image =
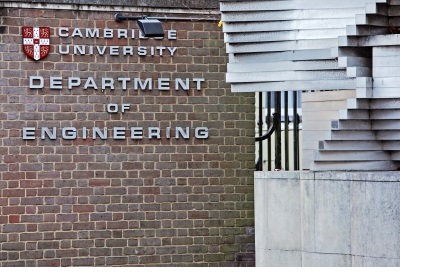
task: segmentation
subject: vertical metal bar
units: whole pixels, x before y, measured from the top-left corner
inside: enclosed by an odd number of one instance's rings
[[[275,138],[275,170],[281,170],[281,126],[280,122],[281,112],[281,92],[279,91],[275,93],[275,113],[276,113],[278,117],[277,122],[277,128],[275,132],[276,133]]]
[[[293,91],[293,129],[294,153],[294,170],[299,170],[299,149],[298,130],[298,122],[297,103],[297,92],[299,91]]]
[[[258,124],[259,136],[260,136],[264,135],[262,133],[263,122],[262,115],[263,108],[262,99],[262,92],[259,92],[258,95],[258,112],[259,110],[258,117]],[[263,141],[259,141],[258,147],[259,153],[258,151],[259,156],[258,157],[258,161],[256,170],[258,171],[262,171],[263,169]]]
[[[267,92],[267,121],[266,119],[267,125],[267,129],[269,129],[271,125],[271,119],[272,115],[271,110],[271,92]],[[271,171],[272,165],[272,160],[271,162],[272,156],[271,150],[272,146],[271,141],[271,135],[267,140],[267,151],[268,167],[268,171]]]
[[[285,146],[285,170],[289,170],[289,124],[288,105],[288,91],[284,91],[284,126]]]

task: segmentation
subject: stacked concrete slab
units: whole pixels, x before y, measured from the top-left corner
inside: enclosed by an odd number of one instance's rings
[[[303,114],[303,169],[318,170],[398,170],[400,163],[400,30],[400,0],[325,0],[319,1],[297,0],[286,1],[272,0],[259,1],[255,0],[241,1],[221,0],[220,5],[229,61],[226,80],[231,83],[233,92],[251,92],[297,90],[316,91],[304,93],[302,106]]]

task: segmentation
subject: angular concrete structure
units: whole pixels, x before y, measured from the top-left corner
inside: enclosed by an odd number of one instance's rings
[[[226,79],[231,84],[233,92],[283,91],[292,90],[303,92],[303,140],[304,144],[302,168],[312,170],[398,170],[400,165],[400,152],[399,147],[400,135],[400,4],[399,0],[309,1],[298,0],[290,1],[271,0],[267,1],[243,1],[221,0],[220,4],[226,45],[229,61]],[[372,146],[362,146],[362,141],[372,141]],[[337,149],[330,149],[332,142]]]
[[[249,1],[220,0],[224,34],[229,61],[226,79],[231,85],[233,92],[293,91],[302,92],[302,122],[301,171],[255,172],[255,183],[256,266],[330,266],[334,267],[369,266],[385,267],[400,266],[400,81],[400,0],[327,0],[315,1],[297,0],[285,1],[279,0]]]

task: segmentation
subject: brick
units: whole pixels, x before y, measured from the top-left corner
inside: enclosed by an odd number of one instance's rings
[[[94,212],[95,210],[95,206],[93,205],[73,205],[73,212],[80,212],[78,213],[85,212]]]
[[[38,267],[59,267],[60,265],[60,261],[59,259],[55,259],[49,260],[45,259],[43,260],[38,260]]]
[[[47,241],[49,242],[40,241],[39,243],[38,241],[37,248],[40,249],[58,249],[60,246],[60,242],[58,241]]]
[[[5,251],[5,250],[10,251],[18,251],[25,250],[25,243],[21,242],[9,242],[7,243],[3,243],[2,246],[2,250]]]
[[[3,233],[7,233],[14,232],[12,233],[24,232],[25,230],[26,229],[24,224],[5,224],[6,225],[3,225],[2,231]]]
[[[56,250],[56,257],[59,258],[65,258],[76,257],[78,254],[77,250],[71,249],[64,249],[62,250]]]
[[[125,239],[110,239],[106,240],[106,246],[109,247],[122,247],[127,246],[127,240]]]

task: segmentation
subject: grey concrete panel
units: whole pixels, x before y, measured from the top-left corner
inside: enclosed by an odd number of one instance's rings
[[[309,102],[313,102],[328,103],[328,101],[337,101],[346,99],[351,98],[355,96],[355,90],[344,90],[340,91],[336,91],[314,92],[310,92],[302,93],[302,102],[304,103]]]
[[[302,261],[303,267],[351,267],[352,265],[352,257],[351,255],[341,254],[333,254],[315,253],[303,252],[302,255]]]
[[[352,267],[400,267],[400,261],[399,259],[389,258],[380,258],[372,257],[356,256],[352,256]]]
[[[385,87],[389,88],[396,87],[400,87],[400,77],[380,77],[378,78],[374,78],[373,82],[373,86],[374,88],[379,87]]]
[[[400,182],[352,182],[351,196],[352,224],[352,254],[357,255],[372,257],[392,258],[396,259],[400,258]]]
[[[308,252],[316,252],[315,231],[315,180],[301,180],[301,203],[302,235],[302,245],[301,250]]]
[[[370,107],[370,102],[369,100],[354,98],[349,98],[351,99],[347,99],[347,108],[350,109],[369,109]]]
[[[383,143],[382,141],[383,149],[386,150],[400,150],[400,141],[384,141]]]
[[[338,181],[335,182],[315,180],[315,219],[310,223],[314,222],[315,230],[315,248],[317,252],[322,253],[351,254],[351,240],[350,205],[350,182]]]
[[[230,43],[253,43],[258,41],[263,42],[267,42],[285,40],[298,40],[321,39],[329,39],[337,37],[342,35],[346,35],[344,28],[329,28],[331,29],[299,30],[269,32],[267,31],[247,33],[226,34],[224,41]]]
[[[300,198],[300,181],[294,179],[285,181],[273,180],[265,182],[268,186],[267,199],[268,206],[267,235],[267,245],[269,249],[280,249],[281,247],[285,250],[300,250],[301,246],[301,239]]]
[[[347,77],[368,77],[372,75],[372,68],[370,67],[347,67]]]
[[[318,121],[312,120],[314,121],[308,121],[308,120],[302,122],[302,127],[307,129],[308,130],[327,130],[331,129],[331,122],[329,121],[323,120],[325,121]]]
[[[345,130],[341,131],[334,131],[328,132],[325,136],[325,140],[376,140],[376,133],[375,133],[371,130],[364,130],[358,131],[348,130]]]
[[[374,66],[373,69],[373,76],[374,78],[379,77],[399,77],[400,75],[400,68],[399,66],[391,67],[383,66],[385,67],[380,67]]]
[[[299,18],[315,19],[338,18],[343,18],[352,17],[360,13],[364,13],[364,7],[362,8],[348,8],[328,10],[312,9],[295,10],[279,11],[259,11],[232,13],[223,13],[221,18],[223,22],[249,22],[253,21],[257,22],[264,21],[295,20]],[[378,20],[372,20],[372,24],[378,23]]]
[[[370,115],[369,111],[364,109],[365,110],[357,109],[342,109],[340,110],[339,111],[339,116],[338,114],[339,119],[369,119]]]
[[[257,255],[257,259],[256,264],[257,267],[298,267],[302,266],[302,252],[300,251],[273,250],[272,250],[257,250],[257,253],[262,253],[262,255]]]
[[[373,59],[373,66],[380,67],[386,66],[387,67],[399,67],[400,65],[400,55],[397,55],[393,56],[374,56]]]
[[[398,161],[400,161],[400,151],[395,151],[391,152],[391,160]]]
[[[383,26],[388,26],[388,18],[384,16],[372,15],[374,16],[369,16],[363,13],[361,14],[356,14],[356,19],[355,17],[356,25],[364,25]]]
[[[353,129],[356,130],[368,130],[372,128],[372,122],[369,120],[364,120],[342,120],[336,121],[337,123],[332,127],[333,129],[344,130],[342,129],[349,130]]]
[[[372,48],[368,47],[339,47],[337,48],[332,48],[332,54],[337,57],[364,57],[368,58],[372,57]]]
[[[296,81],[266,82],[238,84],[232,84],[232,92],[260,92],[264,90],[269,91],[279,91],[302,90],[317,90],[323,86],[329,89],[347,90],[355,88],[355,79],[345,79],[343,80],[325,80],[303,81]]]
[[[220,7],[221,12],[228,11],[248,11],[269,10],[280,10],[281,6],[280,2],[278,1],[244,1],[240,2],[221,2]]]
[[[300,179],[303,173],[304,172],[298,171],[281,172],[275,171],[258,171],[254,172],[254,178],[258,179],[261,183],[261,178],[262,180],[275,179]]]
[[[383,150],[384,148],[381,142],[375,141],[354,141],[356,140],[348,141],[331,141],[327,140],[329,141],[320,141],[319,149],[329,150],[333,151],[334,150],[338,150],[342,151],[346,148],[351,151],[356,150]]]
[[[234,2],[221,2],[221,11],[243,11],[266,10],[279,10],[281,9],[286,10],[290,9],[315,8],[344,8],[359,7],[363,6],[367,3],[375,2],[375,0],[360,0],[339,2],[338,0],[321,0],[317,2],[311,1],[305,1],[261,1],[250,1]]]
[[[311,140],[318,141],[322,139],[326,136],[327,132],[328,131],[320,130],[306,130],[306,132],[303,132],[303,140]]]
[[[340,36],[339,39],[338,44],[339,46],[360,47],[371,47],[378,46],[399,45],[400,43],[400,35],[398,34],[388,34],[384,35],[380,35],[366,36],[361,37],[357,36]]]
[[[356,87],[360,88],[361,87],[365,88],[368,87],[372,87],[373,85],[372,78],[370,77],[360,77],[356,79]]]
[[[229,24],[223,24],[223,31],[226,33],[240,33],[255,32],[268,31],[291,30],[301,30],[322,29],[326,29],[337,28],[340,26],[346,26],[354,23],[355,21],[354,17],[350,17],[348,18],[312,19],[304,20],[282,21],[253,22],[232,22]]]
[[[330,111],[337,111],[341,109],[347,108],[347,104],[346,100],[342,99],[340,100],[335,100],[323,102],[319,101],[311,101],[303,102],[302,100],[302,109],[306,109],[307,112]]]
[[[315,61],[299,61],[261,62],[257,63],[253,62],[245,63],[231,63],[227,64],[228,70],[232,72],[259,72],[280,71],[284,71],[297,70],[295,71],[305,70],[309,71],[310,70],[338,70],[344,68],[339,68],[335,60],[320,60]]]
[[[389,119],[400,119],[400,109],[375,109],[370,111],[370,118],[374,120]]]
[[[304,150],[302,154],[301,165],[302,169],[305,170],[309,170],[311,166],[313,161],[311,157],[312,157],[313,154],[312,151]],[[306,156],[308,157],[305,157]]]
[[[226,53],[247,53],[264,52],[283,51],[306,50],[326,49],[338,46],[338,38],[328,38],[330,39],[310,40],[305,40],[273,42],[259,43],[260,42],[250,43],[228,44],[226,46]]]
[[[356,98],[362,99],[363,98],[373,98],[373,89],[372,87],[369,87],[365,88],[356,88]]]
[[[400,98],[400,89],[399,87],[395,88],[381,88],[375,87],[377,88],[373,88],[373,97],[376,98]]]
[[[373,55],[374,57],[379,56],[400,56],[400,46],[379,46],[373,48]]]
[[[312,150],[317,149],[319,148],[318,143],[319,142],[314,141],[302,140],[302,149],[306,149],[306,150],[310,149]]]
[[[371,60],[370,58],[358,57],[339,57],[338,60],[338,66],[341,67],[350,67],[357,66],[362,67],[364,66],[369,67],[371,64]]]
[[[389,98],[372,100],[363,99],[353,98],[347,100],[347,108],[352,109],[400,109],[400,98]]]
[[[376,139],[379,140],[400,140],[400,131],[395,131],[381,130],[376,132]]]
[[[325,121],[330,121],[339,117],[339,111],[337,110],[333,110],[331,111],[327,110],[324,110],[320,111],[310,112],[306,111],[302,111],[302,115],[303,115],[307,116],[309,121],[316,121],[320,120]]]
[[[400,172],[393,171],[389,172],[315,172],[315,180],[324,180],[345,181],[359,181],[390,182],[398,182],[400,179]]]
[[[255,179],[254,186],[254,197],[256,197],[254,201],[254,210],[259,214],[255,214],[255,244],[256,248],[260,248],[262,249],[267,248],[267,232],[266,234],[267,226],[268,214],[267,193],[266,180],[262,179]]]
[[[293,51],[283,52],[267,52],[248,54],[241,54],[233,55],[231,62],[237,63],[248,62],[274,62],[290,60],[322,60],[331,59],[335,57],[332,53],[332,49],[322,49],[320,50],[300,50],[292,52]]]
[[[236,72],[226,73],[226,81],[232,83],[262,82],[273,81],[279,81],[281,78],[285,81],[290,81],[301,80],[305,81],[312,80],[323,80],[325,79],[330,80],[334,79],[337,80],[341,80],[346,79],[346,72],[342,70],[325,70],[321,71],[281,71],[273,72],[242,72],[238,73]]]
[[[313,158],[317,161],[337,161],[341,162],[362,161],[371,161],[376,160],[374,161],[386,160],[386,161],[390,160],[390,152],[380,151],[328,151],[322,150],[320,151],[315,151]]]
[[[379,120],[377,121],[373,121],[372,124],[372,128],[375,130],[400,130],[400,120]]]
[[[328,161],[322,162],[315,161],[311,163],[310,168],[311,170],[326,171],[343,171],[347,170],[360,171],[374,171],[372,170],[385,171],[396,170],[399,165],[395,162],[389,161],[366,161],[344,162],[326,162]]]
[[[388,16],[388,6],[384,5],[378,5],[375,3],[366,3],[365,8],[365,12],[368,14],[379,14],[383,15]],[[383,2],[385,2],[384,0]]]
[[[353,25],[346,26],[346,35],[353,36],[363,36],[376,35],[387,34],[390,32],[389,31],[387,27],[379,26],[369,26],[363,25],[357,26],[353,24]]]

